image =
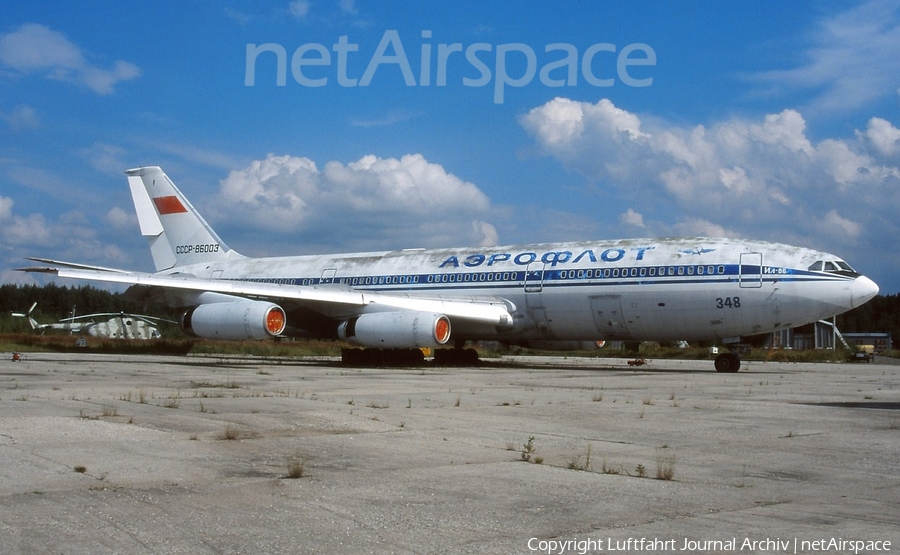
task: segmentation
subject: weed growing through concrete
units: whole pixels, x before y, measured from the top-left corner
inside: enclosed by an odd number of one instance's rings
[[[674,454],[664,454],[660,451],[657,451],[657,457],[656,478],[662,480],[672,480],[675,473],[675,466],[676,458]]]
[[[521,460],[526,462],[530,462],[535,451],[535,445],[534,447],[535,436],[529,436],[528,440],[523,446],[521,453]]]
[[[288,467],[288,471],[287,478],[292,479],[298,479],[304,476],[305,468],[305,461],[299,457],[295,457],[289,462]]]
[[[622,473],[621,469],[617,469],[612,467],[608,465],[605,457],[604,456],[601,469],[604,474],[617,475]]]
[[[577,455],[568,463],[567,467],[568,469],[584,471],[591,471],[591,464],[592,448],[591,444],[588,444],[584,460],[582,463],[581,455]]]
[[[84,409],[80,409],[79,412],[79,416],[81,419],[94,420],[98,420],[100,416],[92,416],[84,412]]]

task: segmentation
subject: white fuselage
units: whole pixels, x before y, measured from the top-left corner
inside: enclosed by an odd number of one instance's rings
[[[179,267],[178,272],[201,278],[260,282],[294,286],[376,292],[439,299],[498,299],[506,304],[515,322],[508,328],[454,321],[455,339],[546,340],[691,340],[735,338],[799,326],[849,310],[872,298],[879,290],[873,282],[849,269],[842,272],[809,270],[814,263],[840,261],[839,257],[819,251],[768,242],[702,238],[681,238],[535,244],[521,246],[402,251],[274,258],[246,258]],[[338,322],[348,314],[340,304],[324,305],[316,311]],[[290,306],[285,306],[289,325],[315,333],[293,315]]]

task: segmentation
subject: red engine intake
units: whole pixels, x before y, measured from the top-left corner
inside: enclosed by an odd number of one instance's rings
[[[428,312],[419,312],[397,311],[364,314],[342,322],[338,328],[338,334],[341,339],[360,346],[375,348],[403,349],[441,346],[449,341],[451,333],[450,322],[446,315]]]
[[[277,305],[263,301],[240,300],[240,301],[204,304],[193,308],[184,313],[181,319],[181,326],[188,333],[202,338],[230,340],[265,339],[281,335],[286,325],[286,318],[283,309]]]

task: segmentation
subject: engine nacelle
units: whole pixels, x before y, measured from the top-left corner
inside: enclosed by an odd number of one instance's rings
[[[275,304],[263,301],[239,300],[232,302],[227,302],[203,304],[193,308],[184,313],[181,319],[181,327],[188,333],[202,338],[230,340],[265,339],[282,334],[286,324],[286,318],[283,309]]]
[[[370,348],[400,349],[431,347],[437,347],[445,344],[449,341],[451,328],[449,319],[445,315],[427,312],[396,311],[363,314],[343,322],[338,326],[338,334],[341,339],[354,344]]]

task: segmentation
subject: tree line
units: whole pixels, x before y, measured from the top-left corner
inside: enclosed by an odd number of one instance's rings
[[[894,341],[900,341],[900,294],[892,295],[878,295],[870,301],[862,306],[845,313],[837,317],[837,327],[842,332],[889,332]]]
[[[25,319],[12,317],[12,313],[26,313],[35,301],[38,305],[32,315],[39,323],[53,323],[63,318],[87,314],[124,312],[145,315],[144,308],[133,302],[126,300],[121,293],[115,293],[88,285],[69,287],[51,283],[43,286],[6,284],[0,286],[0,333],[11,333],[25,331],[31,329]],[[151,307],[157,311],[146,314],[171,318],[171,315],[161,314],[161,307]]]

